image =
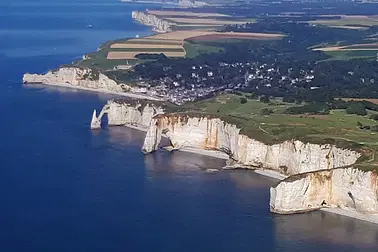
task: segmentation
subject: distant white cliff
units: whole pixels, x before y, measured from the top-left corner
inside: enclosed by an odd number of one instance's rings
[[[158,32],[159,33],[163,33],[167,32],[172,31],[171,24],[171,23],[166,20],[162,19],[155,15],[146,13],[144,12],[137,11],[133,11],[132,14],[132,18],[141,23],[148,26],[152,26],[154,31]]]
[[[49,72],[45,74],[24,74],[23,79],[23,83],[37,83],[53,85],[62,86],[87,88],[90,89],[107,91],[120,92],[126,92],[131,91],[131,87],[125,84],[119,84],[105,75],[101,73],[96,70],[86,68],[72,67],[62,67],[57,70]]]
[[[179,5],[183,7],[194,8],[198,7],[202,7],[208,5],[207,3],[202,1],[188,0],[179,0]]]
[[[109,77],[95,69],[75,67],[63,67],[45,74],[24,74],[23,79],[23,83],[28,84],[41,84],[86,90],[113,94],[141,99],[144,99],[158,101],[163,100],[147,92],[145,92],[140,88],[128,85],[124,83],[119,83],[109,78]]]

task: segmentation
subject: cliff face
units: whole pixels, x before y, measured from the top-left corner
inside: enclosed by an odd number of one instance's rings
[[[134,104],[125,102],[119,102],[115,100],[110,100],[103,108],[97,118],[96,114],[96,110],[94,110],[91,123],[91,129],[96,129],[101,128],[101,119],[104,114],[108,114],[108,125],[117,125],[134,126],[144,130],[148,128],[153,117],[164,112],[163,107],[148,104],[144,105],[138,103]]]
[[[237,166],[271,169],[286,175],[287,179],[283,180],[276,186],[271,188],[270,208],[272,212],[284,214],[309,211],[325,207],[337,207],[364,213],[378,213],[378,175],[373,172],[365,172],[352,168],[347,168],[354,164],[360,156],[358,152],[346,149],[341,149],[329,144],[322,145],[306,143],[294,140],[272,145],[267,145],[240,134],[240,130],[234,125],[226,123],[218,118],[202,117],[193,117],[176,114],[166,114],[154,117],[147,132],[142,151],[146,154],[158,149],[162,135],[168,136],[174,149],[191,148],[205,150],[217,150],[227,153]]]
[[[84,88],[117,92],[121,92],[130,91],[131,88],[127,85],[123,84],[118,84],[113,80],[110,79],[105,75],[96,71],[91,69],[71,67],[62,67],[55,71],[50,71],[46,74],[42,75],[34,74],[25,74],[23,77],[23,83],[37,83],[53,85],[69,85],[75,87],[75,86]]]
[[[318,171],[296,175],[282,181],[276,186],[271,188],[270,207],[271,211],[277,213],[286,214],[298,212],[304,212],[325,207],[335,207],[349,209],[363,213],[378,213],[378,181],[377,174],[372,172],[365,172],[352,168],[338,168],[334,169]]]
[[[256,141],[244,135],[239,134],[240,130],[234,125],[226,123],[217,118],[197,117],[190,117],[178,115],[162,115],[153,119],[146,136],[142,151],[146,154],[157,149],[161,139],[161,135],[164,134],[169,138],[174,148],[187,148],[219,150],[226,153],[238,164],[245,166],[258,167],[262,167],[275,170],[287,175],[291,175],[324,169],[329,169],[352,164],[357,160],[360,155],[358,152],[337,148],[332,145],[321,145],[306,143],[299,141],[287,141],[279,144],[269,145]]]
[[[132,18],[141,23],[145,25],[154,27],[154,31],[161,33],[163,33],[171,31],[171,24],[167,21],[162,19],[155,15],[146,13],[145,12],[133,11],[132,14]]]

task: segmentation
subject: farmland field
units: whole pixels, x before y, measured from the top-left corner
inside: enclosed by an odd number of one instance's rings
[[[212,33],[212,34],[197,36],[189,38],[188,39],[188,40],[193,41],[209,41],[230,40],[246,40],[244,39],[251,40],[265,40],[280,39],[284,36],[280,35],[273,34],[255,33],[250,33],[246,34],[246,33],[242,34],[232,33]]]
[[[324,61],[333,60],[342,60],[361,59],[373,59],[377,58],[377,56],[378,50],[356,50],[352,51],[332,51],[324,52],[328,55],[332,57]]]
[[[155,35],[149,38],[160,39],[164,39],[187,40],[194,40],[199,37],[204,36],[213,36],[213,39],[216,40],[222,37],[230,39],[241,39],[239,38],[246,39],[278,39],[283,37],[284,35],[280,34],[266,33],[251,33],[229,32],[218,32],[202,30],[192,30],[190,31],[176,31],[168,33],[160,34]],[[210,39],[205,39],[208,40]]]
[[[311,21],[308,23],[315,24],[324,25],[332,27],[351,29],[366,29],[366,28],[371,26],[378,25],[378,16],[366,16],[360,15],[362,16],[352,15],[342,15],[334,16],[330,15],[332,16],[328,16],[333,19],[322,19]],[[319,17],[327,17],[327,15],[323,15]],[[338,19],[334,19],[336,17],[341,17]]]
[[[356,44],[341,46],[332,46],[316,48],[313,48],[314,51],[321,51],[325,53],[330,56],[331,56],[331,58],[326,60],[346,60],[360,58],[372,58],[377,57],[378,49],[378,43],[371,43],[367,44],[365,43],[363,44]]]
[[[173,16],[179,17],[183,16],[188,17],[229,17],[229,15],[222,14],[218,13],[200,13],[185,11],[179,11],[173,10],[175,11],[161,10],[149,10],[148,13],[151,14],[159,16],[168,16],[175,17]]]
[[[202,24],[209,25],[207,24],[218,25],[237,24],[243,24],[247,22],[247,21],[242,20],[238,21],[230,20],[214,19],[198,18],[167,18],[165,19],[175,23],[182,24]]]
[[[136,48],[140,49],[141,48],[145,49],[145,48],[164,49],[182,49],[182,44],[157,44],[153,43],[149,44],[146,43],[142,44],[124,43],[115,43],[117,44],[112,44],[111,47],[113,49],[115,48],[122,49],[120,48],[125,49]]]
[[[334,51],[359,51],[374,50],[378,50],[378,43],[370,43],[368,44],[356,44],[341,46],[331,46],[327,47],[315,48],[312,50],[317,51],[321,51],[325,52]]]

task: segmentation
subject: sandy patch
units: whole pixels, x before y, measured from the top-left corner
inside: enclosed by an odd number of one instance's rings
[[[199,18],[165,18],[168,20],[172,22],[178,23],[193,24],[217,24],[221,25],[228,24],[243,24],[248,22],[246,21],[242,21],[224,20],[211,19]]]
[[[206,36],[210,35],[231,38],[240,38],[253,39],[260,38],[258,39],[264,38],[269,39],[280,38],[284,36],[285,35],[280,34],[258,33],[251,33],[229,32],[222,32],[224,33],[205,30],[195,30],[191,31],[176,31],[168,33],[154,35],[149,38],[155,39],[182,40],[182,41],[188,39],[192,40],[196,37],[202,36]]]
[[[352,26],[344,25],[336,26],[338,25],[332,26],[332,25],[328,27],[335,28],[350,29],[355,30],[359,30],[368,29],[367,27],[357,26]]]
[[[273,34],[258,34],[260,33],[244,35],[246,34],[241,35],[233,33],[221,34],[223,33],[215,33],[217,34],[213,34],[198,36],[190,38],[188,38],[192,41],[212,41],[226,39],[245,39],[260,40],[273,39],[277,38],[278,39],[283,37],[281,36],[270,36]]]
[[[333,46],[321,48],[314,48],[313,51],[321,51],[325,52],[334,51],[378,51],[378,43],[369,43],[365,44],[355,44],[343,46]]]
[[[111,48],[139,48],[141,49],[146,48],[151,49],[149,48],[164,49],[183,49],[182,44],[178,45],[173,45],[155,44],[143,44],[145,43],[137,44],[129,44],[125,43],[119,44],[121,43],[117,43],[112,45],[111,44]]]
[[[166,39],[155,39],[151,37],[147,37],[143,38],[128,39],[126,43],[129,42],[141,42],[146,43],[165,44],[163,43],[176,44],[180,45],[182,44],[182,40]]]

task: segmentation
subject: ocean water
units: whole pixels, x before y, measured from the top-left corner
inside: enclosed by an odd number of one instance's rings
[[[93,132],[88,129],[92,110],[100,108],[110,96],[87,92],[41,86],[22,86],[21,79],[23,72],[43,72],[80,58],[83,53],[95,50],[101,42],[110,39],[151,34],[151,29],[132,22],[131,11],[137,9],[154,8],[150,5],[133,5],[120,3],[115,0],[1,0],[0,5],[0,183],[0,252],[121,251],[194,251],[198,252],[249,251],[304,251],[309,252],[336,251],[378,251],[378,226],[332,214],[317,212],[302,215],[282,216],[269,213],[269,188],[276,181],[247,171],[220,172],[213,174],[204,173],[204,169],[222,167],[223,161],[214,158],[179,152],[172,154],[161,152],[146,156],[139,152],[144,133],[122,127],[116,127]],[[93,29],[85,28],[92,23]]]

